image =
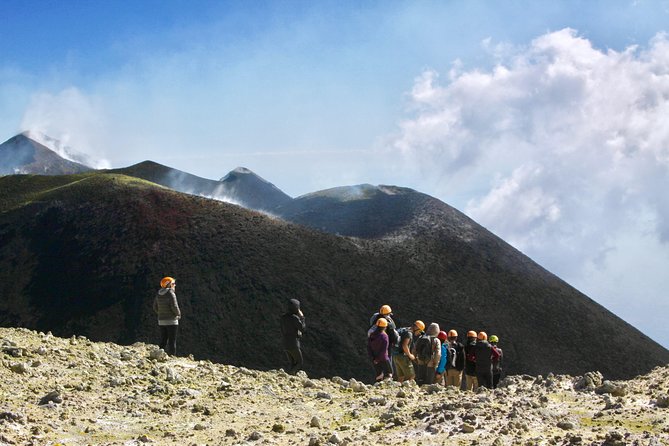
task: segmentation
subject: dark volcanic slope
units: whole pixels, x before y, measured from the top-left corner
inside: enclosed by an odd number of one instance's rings
[[[0,192],[13,198],[0,201],[0,326],[25,326],[61,335],[82,334],[94,339],[120,342],[157,341],[157,327],[150,306],[160,278],[168,274],[177,277],[183,316],[178,351],[252,367],[271,368],[283,365],[284,357],[278,342],[278,319],[287,298],[300,297],[309,324],[304,343],[308,372],[318,375],[354,376],[370,380],[372,374],[365,352],[367,319],[383,302],[391,305],[402,322],[417,318],[438,322],[446,328],[485,330],[500,335],[511,373],[578,373],[598,369],[611,378],[631,376],[669,362],[669,352],[453,209],[422,194],[409,194],[421,220],[414,219],[393,237],[374,241],[337,237],[273,219],[236,206],[171,191],[123,175],[93,174],[63,177],[8,176],[0,179]]]
[[[150,161],[144,162],[125,168],[109,170],[110,173],[119,173],[147,180],[164,186],[180,192],[217,199],[234,203],[250,209],[259,210],[270,210],[291,200],[291,198],[270,183],[264,180],[246,168],[237,168],[229,173],[219,181],[206,179]]]
[[[48,148],[30,138],[24,134],[19,134],[0,144],[0,175],[23,174],[55,175],[72,174],[90,171],[93,170],[86,166],[63,158]]]
[[[242,167],[238,167],[219,180],[225,187],[228,194],[236,199],[246,207],[255,210],[271,210],[281,205],[291,202],[292,198],[283,192],[271,183],[263,179],[248,169]]]

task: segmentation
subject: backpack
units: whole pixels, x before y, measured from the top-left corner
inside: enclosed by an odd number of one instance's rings
[[[409,331],[409,327],[403,327],[396,330],[396,336],[397,341],[392,345],[391,350],[391,355],[403,355],[404,353],[402,347],[402,343],[403,339]],[[390,335],[389,338],[390,340]]]
[[[420,361],[427,362],[431,360],[433,355],[433,343],[434,337],[424,334],[423,336],[419,337],[417,341],[415,346],[416,356]]]
[[[446,367],[448,369],[452,369],[456,368],[456,360],[457,354],[455,348],[448,344],[447,347],[448,353],[448,357]]]

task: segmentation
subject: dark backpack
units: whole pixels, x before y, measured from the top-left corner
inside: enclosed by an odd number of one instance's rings
[[[453,348],[449,343],[447,347],[448,353],[448,357],[446,367],[448,369],[452,369],[456,368],[456,361],[457,353],[455,348]]]
[[[415,346],[416,356],[420,361],[427,362],[431,360],[433,355],[433,343],[434,337],[424,334],[423,336],[419,337],[417,341]]]
[[[410,330],[408,327],[401,327],[396,332],[396,336],[397,342],[393,344],[391,348],[391,354],[396,355],[404,354],[402,347],[402,343],[403,339]]]

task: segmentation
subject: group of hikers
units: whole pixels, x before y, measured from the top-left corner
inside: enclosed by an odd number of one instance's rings
[[[502,363],[503,353],[496,335],[489,336],[484,332],[468,331],[465,344],[460,343],[457,330],[442,331],[437,323],[431,323],[427,328],[423,321],[417,320],[409,327],[398,328],[393,318],[392,308],[384,304],[371,318],[368,333],[367,350],[373,365],[376,382],[393,379],[402,382],[414,379],[418,385],[436,383],[474,391],[480,386],[496,389],[502,374]],[[153,308],[157,315],[161,338],[159,346],[171,355],[175,355],[177,330],[181,314],[176,296],[176,279],[164,276],[160,283],[161,287],[153,302]],[[302,335],[306,328],[305,318],[298,299],[290,299],[280,321],[283,343],[288,362],[287,373],[296,374],[303,367],[303,357],[300,343]]]
[[[423,321],[417,320],[409,327],[398,328],[395,323],[391,307],[384,304],[370,319],[367,348],[375,373],[375,382],[393,379],[402,382],[414,379],[418,385],[435,383],[475,391],[480,385],[490,389],[496,388],[502,375],[502,364],[503,352],[499,345],[499,338],[495,335],[488,337],[485,332],[468,331],[465,344],[460,343],[457,330],[442,331],[437,323],[431,323],[427,328]]]

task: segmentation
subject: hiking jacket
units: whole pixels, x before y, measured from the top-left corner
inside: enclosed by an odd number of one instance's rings
[[[489,372],[492,373],[492,362],[493,350],[491,345],[485,340],[479,340],[476,344],[474,348],[476,359],[476,372],[479,373]]]
[[[296,299],[291,299],[288,303],[287,310],[288,311],[281,316],[280,323],[284,347],[286,349],[300,348],[300,339],[306,328],[305,317],[300,315],[300,302]]]
[[[389,360],[388,349],[388,342],[389,344],[388,336],[383,330],[379,329],[373,333],[369,336],[367,348],[369,357],[376,363],[387,361]]]
[[[448,344],[447,342],[443,342],[441,346],[441,357],[436,369],[436,373],[441,374],[445,372],[448,359],[448,355],[449,351],[448,348]]]
[[[153,310],[158,315],[159,325],[178,325],[178,320],[181,315],[175,292],[172,288],[161,288],[155,298],[153,304]]]
[[[496,346],[492,346],[493,352],[492,363],[492,367],[494,372],[500,372],[502,369],[502,365],[503,353],[502,349]]]
[[[476,375],[476,365],[475,354],[474,349],[476,345],[476,340],[470,340],[469,337],[464,347],[465,359],[465,374],[472,376]]]

